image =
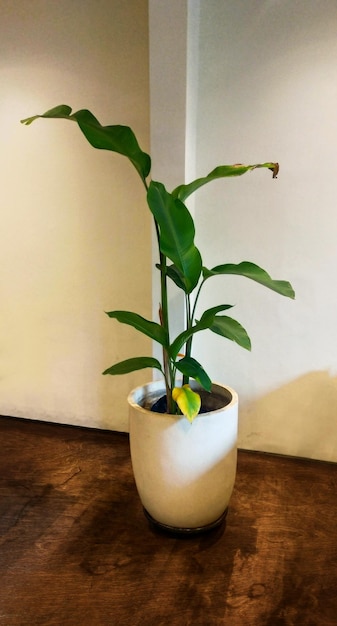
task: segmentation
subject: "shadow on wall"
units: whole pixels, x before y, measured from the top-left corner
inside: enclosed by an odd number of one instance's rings
[[[308,373],[255,401],[242,407],[240,413],[239,446],[242,448],[337,462],[337,376],[333,377],[326,370]]]

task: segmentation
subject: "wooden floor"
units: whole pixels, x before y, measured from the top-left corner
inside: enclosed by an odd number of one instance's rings
[[[247,452],[239,452],[237,481],[225,528],[199,537],[179,539],[154,531],[144,517],[132,478],[127,435],[6,418],[0,418],[0,626],[216,626],[337,626],[337,465]]]

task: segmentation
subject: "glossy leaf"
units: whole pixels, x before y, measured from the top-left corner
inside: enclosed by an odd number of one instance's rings
[[[185,385],[179,388],[175,387],[172,391],[172,395],[173,399],[177,404],[179,408],[185,416],[191,423],[198,414],[200,410],[201,405],[201,401],[200,396],[189,387],[189,385]]]
[[[240,323],[232,318],[227,316],[216,316],[212,324],[209,328],[211,331],[226,338],[235,342],[240,346],[248,350],[251,350],[251,342],[249,337],[246,331]]]
[[[221,304],[223,305],[218,305],[205,310],[200,319],[201,322],[206,321],[207,323],[210,319],[211,321],[217,313],[233,308],[233,305],[225,304]]]
[[[239,176],[258,168],[267,168],[273,172],[273,179],[277,176],[279,169],[278,163],[267,162],[262,164],[248,165],[237,164],[233,165],[223,165],[217,167],[206,176],[197,179],[188,184],[181,185],[172,191],[172,195],[176,198],[178,198],[182,201],[185,201],[187,197],[206,184],[220,178]]]
[[[211,380],[199,362],[192,357],[185,357],[174,364],[178,370],[185,375],[199,382],[202,387],[207,391],[211,391],[212,382]]]
[[[121,323],[129,325],[133,327],[137,330],[146,335],[160,344],[167,347],[167,336],[166,332],[162,326],[154,322],[150,321],[135,313],[126,311],[112,311],[106,313],[111,318],[115,319]]]
[[[185,293],[186,291],[186,287],[184,282],[184,278],[182,274],[175,264],[173,264],[169,266],[166,266],[166,273],[169,278],[174,282],[179,289],[182,289]],[[159,271],[161,271],[161,267],[159,263],[158,264],[157,262],[156,267]]]
[[[147,197],[149,207],[159,227],[160,233],[160,246],[161,252],[173,262],[181,273],[184,283],[186,292],[189,293],[194,289],[198,282],[201,274],[202,266],[201,254],[194,244],[195,229],[193,220],[187,208],[184,204],[172,197],[161,183],[152,181],[150,184]]]
[[[171,345],[169,349],[169,354],[174,361],[178,353],[182,347],[188,340],[191,336],[197,332],[208,329],[211,327],[215,317],[218,312],[232,308],[232,305],[226,305],[220,305],[211,308],[205,311],[199,321],[197,321],[195,325],[179,334]]]
[[[103,373],[103,375],[121,375],[129,373],[138,370],[148,368],[159,369],[162,373],[162,368],[160,363],[157,359],[150,357],[135,357],[120,362],[107,369]]]
[[[68,118],[71,114],[72,110],[70,106],[66,105],[58,105],[41,115],[37,115],[21,120],[21,124],[30,125],[34,121],[39,118]]]
[[[295,297],[295,293],[290,283],[286,281],[272,279],[268,273],[256,264],[249,262],[242,262],[239,264],[227,264],[219,265],[209,270],[203,267],[203,275],[205,279],[217,275],[240,275],[249,278],[282,295],[294,299]]]
[[[127,157],[132,163],[138,172],[144,182],[150,171],[151,167],[151,160],[148,154],[144,153],[140,148],[137,140],[133,132],[129,127],[120,125],[108,126],[102,126],[91,112],[84,109],[71,114],[72,110],[68,105],[59,105],[43,114],[34,116],[21,121],[22,123],[28,125],[38,118],[62,118],[77,122],[81,130],[90,144],[95,148],[107,150],[118,153]]]
[[[184,282],[184,278],[181,272],[177,267],[177,266],[173,264],[174,265],[168,266],[167,267],[167,275],[176,285],[176,286],[184,291],[186,291],[186,287]]]

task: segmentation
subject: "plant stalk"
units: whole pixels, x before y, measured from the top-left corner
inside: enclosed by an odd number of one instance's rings
[[[185,294],[185,301],[186,323],[186,330],[189,330],[191,328],[193,321],[193,317],[191,314],[191,305],[190,296],[189,294]],[[185,354],[186,358],[191,356],[192,341],[192,337],[194,336],[191,336],[187,341],[185,347]],[[188,384],[189,384],[189,376],[184,374],[183,377],[183,385]]]
[[[169,345],[170,341],[169,336],[169,326],[168,303],[167,277],[166,268],[166,256],[160,251],[160,235],[158,223],[154,219],[160,259],[161,285],[161,303],[159,309],[159,316],[161,324],[167,333],[167,344]],[[163,347],[163,364],[167,402],[167,412],[174,415],[174,403],[172,397],[172,389],[174,386],[174,375],[171,366],[169,356],[165,347]]]

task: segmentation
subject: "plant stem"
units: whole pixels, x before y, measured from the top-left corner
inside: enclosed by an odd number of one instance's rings
[[[204,278],[201,283],[198,289],[197,293],[195,297],[194,303],[191,316],[191,322],[193,323],[194,320],[197,303],[200,295],[201,289],[202,288],[204,284],[206,279]]]
[[[194,304],[191,311],[191,303],[189,294],[186,294],[185,300],[187,324],[187,329],[191,328],[194,321],[196,308],[201,289],[206,279],[203,279],[198,289],[197,293],[195,297]],[[191,335],[187,341],[186,346],[185,355],[189,357],[191,356],[192,349],[193,335]],[[189,380],[188,376],[183,375],[183,384],[188,384]]]
[[[167,346],[170,342],[169,335],[168,297],[166,265],[166,257],[160,250],[160,235],[158,223],[154,219],[160,259],[161,287],[161,302],[159,310],[160,323],[167,333]],[[174,386],[175,375],[172,369],[169,356],[165,347],[163,347],[163,363],[167,402],[167,412],[174,415],[174,403],[172,397],[172,389]]]
[[[170,343],[169,325],[168,304],[167,275],[166,268],[166,256],[161,252],[160,245],[160,233],[159,226],[155,218],[154,219],[155,228],[160,261],[161,285],[161,303],[159,309],[159,316],[162,327],[166,330],[167,336],[167,345],[171,344]],[[175,382],[175,368],[171,366],[170,357],[165,347],[163,347],[163,364],[167,403],[167,412],[171,414],[175,414],[175,404],[172,397],[172,392]],[[148,191],[148,186],[146,180],[143,180],[146,191]]]
[[[189,330],[191,327],[193,322],[193,318],[191,315],[191,305],[190,296],[189,294],[185,294],[185,301],[186,323],[186,330]],[[185,354],[186,358],[191,356],[192,341],[192,336],[187,340],[185,350]],[[188,384],[189,384],[189,376],[187,375],[183,375],[183,385]]]

